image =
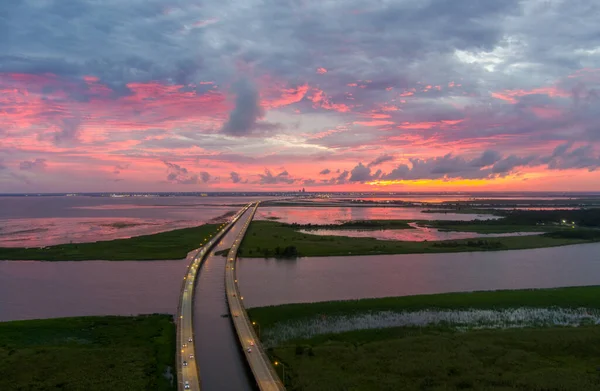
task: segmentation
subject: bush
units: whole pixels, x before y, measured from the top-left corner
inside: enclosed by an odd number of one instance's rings
[[[564,230],[552,232],[543,235],[552,238],[573,239],[594,240],[600,238],[600,230],[588,230],[574,229],[572,230]]]

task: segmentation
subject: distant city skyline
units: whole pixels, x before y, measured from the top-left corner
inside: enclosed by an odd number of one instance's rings
[[[597,24],[600,5],[590,0],[453,2],[443,0],[380,2],[344,1],[258,2],[170,0],[101,2],[83,0],[76,2],[1,2],[0,53],[0,193],[93,192],[135,192],[294,191],[305,188],[307,192],[346,191],[550,191],[567,192],[600,191],[600,43]]]

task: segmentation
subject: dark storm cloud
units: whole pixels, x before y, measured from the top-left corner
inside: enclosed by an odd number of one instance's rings
[[[502,17],[519,11],[518,1],[493,2],[454,2],[446,0],[417,2],[393,2],[368,4],[358,1],[350,1],[330,3],[306,2],[301,5],[271,0],[257,10],[256,18],[279,22],[256,25],[253,29],[255,44],[252,49],[252,58],[261,58],[265,66],[288,77],[293,77],[304,72],[314,72],[313,53],[328,53],[319,65],[332,70],[336,74],[355,79],[381,79],[381,75],[397,75],[402,66],[419,61],[432,52],[451,53],[455,49],[491,48],[502,36]],[[245,25],[228,26],[231,36],[242,36]],[[311,16],[306,18],[295,18],[298,12]],[[327,23],[332,15],[338,15],[335,23]]]
[[[368,167],[373,167],[383,163],[386,162],[394,160],[394,156],[386,154],[384,154],[371,161],[368,165]]]
[[[410,164],[401,164],[388,173],[381,175],[381,179],[388,180],[448,179],[460,178],[465,179],[488,179],[505,176],[518,171],[522,168],[547,165],[546,167],[551,170],[582,169],[593,171],[600,167],[600,155],[596,155],[591,145],[586,145],[570,150],[572,144],[564,144],[556,148],[550,156],[522,156],[512,155],[502,156],[494,151],[484,151],[481,156],[470,159],[462,156],[456,156],[449,154],[443,156],[426,159],[413,158],[409,159]],[[366,178],[367,174],[360,164],[356,168],[361,168],[359,172]]]
[[[222,131],[226,134],[237,136],[242,136],[251,133],[256,127],[257,120],[264,116],[264,111],[260,105],[260,98],[256,87],[246,80],[242,80],[234,85],[234,92],[236,96],[234,110],[230,113],[228,121],[224,125]]]
[[[561,156],[568,150],[572,147],[573,143],[569,142],[560,145],[555,148],[552,153],[551,158],[553,158]]]
[[[264,122],[257,122],[263,117],[265,113],[260,103],[260,97],[256,86],[247,80],[243,79],[234,84],[233,91],[236,94],[234,108],[231,112],[227,121],[223,126],[222,133],[233,136],[246,136],[255,133],[264,133],[269,131],[278,129],[281,125]]]
[[[196,59],[202,50],[199,46],[194,49],[192,42],[202,38],[202,30],[198,28],[184,38],[178,33],[186,26],[198,21],[197,13],[187,11],[194,9],[195,4],[186,0],[165,1],[161,0],[97,2],[88,0],[75,1],[23,2],[12,4],[0,1],[0,15],[4,15],[4,32],[0,32],[6,39],[0,40],[0,70],[6,72],[48,73],[64,76],[80,76],[88,74],[99,76],[107,83],[123,86],[128,82],[171,79],[187,80],[191,74],[200,70]],[[34,19],[37,23],[24,23]],[[74,29],[67,26],[79,26]]]
[[[364,182],[368,181],[372,179],[371,172],[370,168],[365,166],[361,163],[360,163],[352,169],[350,175],[351,173],[349,180],[351,182]]]
[[[162,161],[167,167],[168,174],[166,179],[168,182],[187,185],[190,184],[200,184],[202,180],[202,182],[207,182],[210,178],[210,174],[203,172],[201,174],[201,179],[197,174],[193,174],[188,171],[188,169],[177,164],[171,163],[166,161]]]
[[[509,173],[516,169],[516,168],[526,166],[533,162],[537,158],[534,156],[519,157],[514,155],[510,155],[505,158],[498,161],[492,166],[492,174],[504,174]]]
[[[287,171],[283,171],[274,176],[270,170],[266,169],[264,174],[259,174],[259,184],[291,184],[297,181],[293,178],[292,178]]]
[[[211,175],[207,172],[201,172],[200,175],[200,177],[203,183],[207,183],[211,178]]]
[[[387,180],[407,180],[430,179],[447,179],[451,178],[474,179],[485,179],[494,177],[509,173],[516,168],[526,165],[532,162],[535,158],[519,158],[511,155],[502,159],[497,153],[490,151],[485,151],[479,156],[471,159],[461,156],[456,156],[449,154],[443,156],[426,159],[413,158],[409,159],[411,165],[403,164],[399,165],[389,173],[383,174],[381,178]]]
[[[557,170],[574,169],[587,169],[590,171],[594,171],[600,167],[600,154],[595,154],[591,145],[586,145],[570,150],[572,144],[564,144],[556,148],[562,147],[561,148],[558,154],[555,148],[555,150],[548,162],[548,168]]]
[[[392,85],[403,88],[409,84],[395,71],[403,65],[416,62],[431,52],[451,53],[454,49],[491,48],[502,37],[502,18],[519,11],[518,1],[488,2],[454,2],[447,0],[370,4],[365,10],[365,3],[356,0],[336,3],[306,2],[299,4],[270,0],[260,6],[241,7],[216,1],[203,2],[201,14],[197,4],[191,0],[169,1],[164,0],[108,2],[99,3],[89,0],[75,1],[59,1],[36,4],[30,2],[0,3],[0,14],[5,15],[4,34],[8,39],[0,41],[0,69],[7,72],[51,73],[66,76],[97,75],[108,84],[125,86],[128,81],[171,80],[178,83],[197,81],[200,76],[220,79],[231,74],[235,66],[234,58],[257,63],[272,74],[291,79],[304,79],[314,76],[314,69],[320,66],[331,67],[337,74],[351,78],[374,76],[368,89],[382,89]],[[194,28],[200,20],[215,17],[218,22],[209,26]],[[327,53],[328,57],[322,61],[314,53]],[[337,23],[326,23],[332,15],[337,15]],[[299,11],[309,17],[297,18]],[[65,28],[74,25],[81,26],[77,29]],[[362,10],[353,15],[350,10]]]
[[[9,38],[0,41],[0,71],[13,72],[50,73],[67,76],[97,75],[105,83],[126,90],[126,82],[160,80],[184,84],[202,79],[229,81],[238,60],[256,64],[262,71],[289,80],[317,82],[325,89],[335,89],[333,95],[343,93],[341,87],[350,82],[369,79],[363,92],[383,90],[388,87],[409,88],[425,74],[443,80],[462,74],[465,69],[452,58],[455,50],[489,51],[511,34],[518,34],[533,45],[524,47],[524,55],[532,56],[554,73],[554,68],[577,65],[583,54],[574,55],[566,50],[576,36],[579,48],[595,38],[592,20],[598,6],[588,1],[555,2],[537,10],[526,1],[472,1],[458,2],[447,0],[366,3],[356,0],[329,2],[286,2],[270,0],[254,6],[251,0],[246,8],[213,0],[203,2],[201,12],[196,2],[189,0],[169,1],[165,0],[96,2],[89,0],[74,1],[0,3],[0,15],[5,15],[2,35]],[[569,16],[580,20],[575,30],[570,23],[555,23]],[[217,22],[205,27],[195,27],[201,19],[215,18]],[[314,72],[319,66],[329,69],[327,78]],[[511,54],[513,60],[528,60]],[[333,16],[337,23],[328,23]],[[420,64],[409,71],[408,66]]]
[[[474,158],[457,154],[414,160],[387,173],[370,171],[387,160],[364,154],[345,161],[366,162],[325,181],[334,185],[376,178],[480,178],[505,175],[526,166],[543,165],[556,170],[575,168],[595,169],[598,161],[593,149],[600,141],[599,81],[588,75],[569,77],[575,70],[599,68],[597,16],[600,12],[600,3],[591,1],[457,1],[445,0],[364,2],[359,0],[287,2],[276,0],[237,2],[177,0],[79,1],[0,1],[0,73],[56,74],[74,86],[46,86],[41,95],[58,92],[77,102],[90,102],[95,93],[80,78],[85,75],[97,76],[111,91],[110,99],[130,94],[130,83],[154,81],[164,84],[184,84],[187,91],[198,91],[198,81],[215,81],[219,92],[235,96],[234,107],[221,130],[226,137],[202,138],[204,132],[215,132],[220,126],[186,132],[169,129],[165,137],[147,139],[122,153],[126,156],[149,155],[176,162],[177,149],[198,148],[226,153],[203,157],[208,160],[253,163],[263,155],[240,151],[246,136],[269,136],[282,126],[262,121],[265,113],[260,104],[263,84],[276,84],[282,87],[309,85],[307,96],[296,104],[302,114],[321,111],[338,123],[347,123],[348,129],[305,141],[335,151],[328,166],[334,166],[336,158],[358,146],[406,146],[412,156],[418,156],[415,139],[435,146],[446,145],[455,150],[479,148],[486,151]],[[44,113],[54,132],[43,134],[59,146],[80,143],[89,113],[75,111]],[[190,184],[211,181],[210,173],[191,174],[186,168],[167,162],[169,182]],[[381,114],[383,104],[399,108],[387,113],[390,124],[384,133],[380,127],[368,128],[350,123],[376,112]],[[518,149],[550,141],[567,142],[548,155],[533,158]],[[317,88],[329,101],[350,106],[350,113],[310,100]],[[270,173],[261,175],[261,183],[292,183],[297,179]],[[281,152],[263,166],[281,167],[288,156]],[[131,139],[138,137],[128,132],[113,132],[108,138]],[[234,84],[231,92],[226,89],[240,74],[249,77]],[[525,92],[540,86],[552,86],[552,91]],[[132,116],[152,106],[144,101]],[[464,121],[454,128],[440,121]],[[240,183],[241,177],[230,174],[232,182]],[[589,142],[592,147],[579,147],[582,141]],[[214,18],[209,26],[202,22]],[[327,73],[315,71],[322,66]]]
[[[321,175],[326,175],[331,173],[331,170],[327,169],[324,169],[318,173]]]
[[[496,151],[490,150],[486,150],[479,158],[473,159],[470,163],[473,167],[477,167],[479,168],[491,165],[499,161],[503,157]]]
[[[345,170],[338,175],[338,176],[331,178],[328,180],[324,180],[322,181],[323,183],[339,185],[348,183],[348,179],[350,175],[350,171]],[[339,168],[336,172],[340,172]]]
[[[241,182],[242,179],[239,173],[235,172],[231,172],[230,175],[231,180],[233,183],[237,183]]]

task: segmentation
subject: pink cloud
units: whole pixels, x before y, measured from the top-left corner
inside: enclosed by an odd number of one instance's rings
[[[194,175],[207,171],[216,185],[218,177],[225,178],[220,188],[241,189],[229,179],[231,172],[238,172],[248,183],[242,188],[252,188],[266,168],[277,175],[284,160],[294,187],[324,168],[350,170],[360,161],[371,162],[373,153],[397,154],[400,147],[406,157],[425,158],[447,153],[467,153],[500,147],[507,148],[518,146],[519,153],[548,154],[547,148],[561,145],[560,141],[543,141],[533,145],[527,140],[543,140],[553,123],[568,123],[571,129],[583,129],[586,124],[572,115],[569,108],[548,104],[540,106],[519,106],[518,110],[483,111],[477,106],[455,105],[451,118],[464,117],[464,119],[440,120],[446,114],[417,110],[401,110],[398,105],[406,101],[391,99],[385,92],[382,101],[366,101],[365,96],[375,90],[355,90],[344,97],[344,91],[324,90],[305,83],[296,85],[266,77],[258,82],[262,106],[268,110],[290,107],[281,113],[297,120],[301,107],[304,117],[293,137],[302,137],[307,145],[317,146],[328,153],[309,155],[297,153],[297,146],[283,144],[279,150],[246,155],[223,152],[220,142],[206,146],[193,138],[204,133],[215,133],[226,119],[233,104],[213,81],[201,81],[192,86],[157,82],[129,83],[127,94],[115,92],[94,74],[68,80],[54,75],[0,74],[0,122],[5,133],[2,148],[26,153],[22,159],[2,163],[17,168],[20,162],[47,159],[47,174],[72,173],[83,177],[86,166],[100,177],[114,177],[116,165],[130,164],[126,170],[119,170],[119,176],[129,181],[141,183],[149,178],[167,178],[162,158],[186,168]],[[491,96],[515,104],[521,97],[532,94],[542,94],[555,98],[569,97],[571,93],[556,86],[525,90],[505,90],[493,92]],[[80,121],[77,148],[53,143],[53,135],[61,130],[65,119]],[[365,184],[319,186],[323,189],[365,189]],[[310,104],[320,112],[315,127],[310,122]],[[542,176],[554,175],[543,166],[527,171]],[[446,90],[445,85],[420,86],[419,91]],[[417,90],[407,89],[399,96],[413,96]],[[575,75],[582,78],[594,73],[583,70]],[[360,81],[347,86],[368,86],[369,81]],[[264,185],[280,189],[286,182]],[[360,129],[350,124],[380,129]],[[528,133],[521,134],[512,130],[522,128]],[[451,81],[447,87],[461,86]]]
[[[275,88],[272,88],[267,92],[263,95],[263,99],[261,103],[265,108],[269,109],[287,106],[301,101],[306,95],[309,89],[308,85],[304,84],[294,88],[283,88],[279,89]]]
[[[341,103],[334,103],[330,102],[328,98],[325,95],[324,91],[317,88],[313,88],[313,94],[309,98],[313,103],[313,107],[319,107],[323,108],[327,110],[331,110],[344,113],[350,112],[350,108],[348,105]]]
[[[560,109],[556,108],[544,107],[532,107],[528,109],[533,112],[537,117],[544,119],[551,119],[560,117],[563,113]]]
[[[392,112],[400,110],[397,106],[385,104],[380,107],[380,109],[383,111],[388,112]]]
[[[353,122],[354,124],[366,126],[370,127],[374,127],[394,124],[394,122],[392,121],[378,120],[373,120],[371,121],[357,121]]]
[[[462,120],[444,120],[436,122],[404,122],[398,126],[398,128],[407,130],[424,129],[428,129],[440,127],[441,128],[456,125],[464,121]]]
[[[562,90],[556,87],[542,87],[529,90],[504,90],[500,92],[492,92],[491,96],[497,99],[503,100],[507,102],[515,105],[518,101],[516,98],[529,95],[538,94],[547,95],[551,97],[561,97],[563,98],[570,97],[570,93]]]

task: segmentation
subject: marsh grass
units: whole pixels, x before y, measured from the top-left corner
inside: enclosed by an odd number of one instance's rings
[[[508,328],[563,326],[600,325],[600,310],[581,308],[574,309],[556,308],[532,308],[522,307],[499,310],[488,310],[476,309],[449,311],[425,310],[413,312],[398,312],[386,311],[351,315],[347,316],[324,316],[317,318],[277,323],[274,327],[264,330],[262,338],[266,347],[275,347],[289,340],[308,339],[318,335],[339,333],[356,330],[378,329],[396,327],[442,327],[457,330]]]
[[[600,310],[600,286],[563,287],[562,288],[484,291],[376,298],[353,300],[290,304],[255,308],[251,308],[247,311],[252,320],[260,323],[263,332],[281,322],[303,321],[311,319],[320,319],[324,316],[330,317],[353,316],[368,313],[393,312],[398,313],[415,312],[427,310],[447,311],[484,310],[495,310],[521,308],[561,308],[566,309],[589,308],[593,310]]]
[[[39,248],[14,248],[0,247],[0,260],[26,260],[59,261],[108,260],[114,261],[127,260],[173,260],[186,258],[187,253],[201,246],[204,239],[217,232],[219,226],[215,224],[206,224],[201,226],[174,230],[150,235],[146,235],[123,239],[85,243],[64,244]]]
[[[268,352],[271,358],[285,364],[285,382],[287,390],[320,391],[357,390],[432,391],[480,390],[491,391],[600,391],[600,286],[568,288],[458,293],[287,305],[249,309],[252,320],[260,322],[263,338],[269,346]]]
[[[292,225],[271,221],[254,221],[250,226],[239,250],[239,255],[245,257],[273,257],[276,253],[276,247],[283,248],[293,245],[297,250],[297,256],[326,256],[432,253],[512,250],[551,247],[600,241],[600,233],[589,233],[589,230],[578,230],[572,234],[563,234],[557,233],[529,236],[493,237],[482,239],[467,239],[417,242],[413,241],[400,241],[378,240],[374,238],[364,238],[318,235],[300,232]],[[541,229],[529,226],[509,227],[501,227],[495,226],[488,229],[483,225],[477,228],[484,233],[500,233],[525,231],[530,232],[536,232]],[[465,224],[464,229],[473,230],[477,229]],[[452,229],[460,230],[461,226]]]
[[[459,332],[428,327],[420,328],[403,327],[377,330],[362,330],[298,341],[271,349],[270,354],[273,359],[284,363],[286,389],[290,391],[341,391],[345,390],[442,391],[472,390],[493,391],[600,391],[600,375],[598,369],[600,353],[600,327],[592,326],[576,327],[514,328],[498,330],[474,330]]]
[[[175,326],[170,315],[149,315],[132,317],[104,316],[17,321],[0,323],[0,391],[23,390],[84,390],[88,391],[137,390],[175,390],[176,379],[168,379],[164,373],[171,373],[174,377],[175,351]]]

